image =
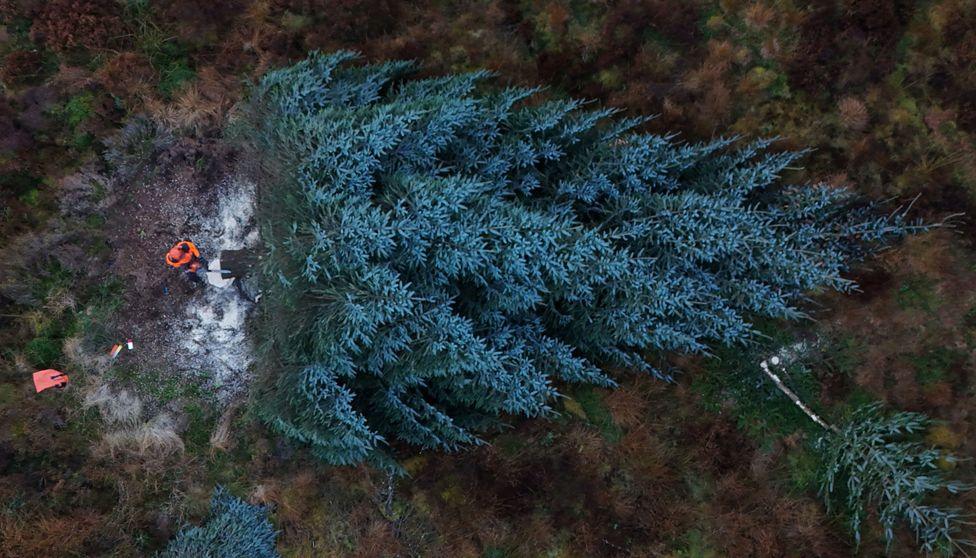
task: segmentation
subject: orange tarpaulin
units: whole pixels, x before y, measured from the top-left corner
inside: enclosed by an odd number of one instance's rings
[[[37,393],[53,387],[62,387],[68,383],[68,376],[60,371],[49,369],[36,372],[33,375],[33,379]]]

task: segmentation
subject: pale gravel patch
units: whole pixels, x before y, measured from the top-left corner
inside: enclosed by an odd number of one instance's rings
[[[207,284],[199,297],[185,309],[185,320],[171,331],[177,335],[172,345],[184,347],[184,354],[192,355],[191,364],[223,404],[244,393],[251,379],[249,369],[253,359],[252,347],[246,332],[246,321],[254,305],[242,296],[235,286],[221,289]],[[238,178],[229,178],[217,186],[217,207],[208,215],[200,215],[196,220],[199,230],[192,238],[210,260],[217,258],[221,250],[249,248],[256,245],[258,238],[253,224],[255,185],[250,181]]]

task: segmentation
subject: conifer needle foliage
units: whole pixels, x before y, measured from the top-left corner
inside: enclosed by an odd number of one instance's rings
[[[247,556],[253,558],[280,558],[275,546],[276,532],[267,517],[267,511],[262,507],[249,504],[231,494],[219,485],[214,491],[208,518],[202,526],[183,528],[157,558],[238,558]]]
[[[948,480],[940,470],[938,463],[955,461],[953,457],[913,440],[912,436],[925,431],[930,422],[924,415],[908,412],[885,414],[877,403],[861,407],[837,432],[825,435],[817,443],[823,453],[825,466],[820,489],[828,505],[838,500],[847,514],[856,540],[860,544],[862,523],[869,509],[875,509],[889,545],[894,540],[894,527],[900,519],[911,528],[921,549],[927,553],[939,552],[948,555],[973,543],[961,536],[966,520],[961,510],[924,502],[934,496],[960,493],[971,488],[958,481]]]
[[[262,188],[259,203],[265,248],[261,335],[273,374],[265,387],[263,415],[274,429],[309,445],[326,461],[344,465],[379,456],[388,444],[404,443],[428,449],[453,450],[473,442],[504,415],[537,416],[548,414],[559,383],[615,384],[600,367],[629,368],[665,377],[642,358],[646,351],[707,352],[709,345],[742,342],[752,334],[749,316],[798,318],[804,293],[819,288],[850,289],[841,272],[875,246],[910,229],[899,214],[883,217],[848,190],[821,185],[785,186],[777,183],[779,173],[802,154],[769,151],[768,139],[741,146],[733,137],[696,145],[635,131],[645,120],[615,118],[613,109],[586,110],[581,100],[545,99],[535,89],[489,87],[486,71],[416,80],[411,62],[350,65],[356,54],[320,54],[266,75],[253,92],[250,126],[257,158],[276,173]]]

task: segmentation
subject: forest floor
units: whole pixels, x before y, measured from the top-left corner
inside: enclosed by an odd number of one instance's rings
[[[109,271],[126,284],[120,309],[112,320],[121,340],[132,338],[139,348],[132,353],[124,352],[119,356],[135,368],[149,370],[163,382],[171,378],[198,382],[221,401],[245,395],[249,377],[250,351],[245,332],[245,320],[253,305],[234,288],[220,288],[191,281],[186,274],[166,265],[162,257],[175,242],[185,239],[193,241],[207,260],[218,259],[221,251],[254,246],[258,236],[253,221],[255,186],[244,178],[232,175],[200,176],[191,165],[182,164],[173,169],[157,167],[157,175],[146,181],[136,180],[118,185],[114,192],[117,201],[109,208],[105,231],[115,259]]]
[[[438,2],[263,0],[142,2],[138,0],[0,0],[0,237],[6,252],[0,276],[0,556],[146,556],[163,547],[181,525],[204,517],[210,493],[217,482],[253,502],[269,504],[283,556],[815,556],[882,555],[885,544],[873,517],[858,548],[842,514],[829,512],[817,494],[816,429],[758,373],[758,353],[719,350],[717,359],[679,359],[675,385],[624,374],[618,391],[567,387],[559,419],[518,422],[485,445],[463,453],[403,455],[408,477],[393,482],[374,468],[329,468],[266,429],[245,404],[249,352],[243,336],[249,304],[231,290],[193,289],[161,259],[175,240],[189,236],[208,256],[257,241],[249,217],[253,183],[240,173],[224,132],[246,83],[315,49],[354,48],[370,60],[415,59],[428,74],[491,68],[499,84],[547,85],[550,94],[591,98],[632,115],[660,115],[646,129],[698,141],[722,134],[783,137],[780,148],[813,148],[786,181],[826,181],[899,203],[921,194],[913,215],[932,221],[963,211],[955,226],[910,238],[855,271],[862,293],[817,295],[813,323],[762,325],[774,348],[806,338],[820,343],[807,375],[787,379],[828,421],[840,420],[860,404],[881,400],[891,409],[921,411],[939,421],[924,441],[964,457],[976,456],[976,105],[976,7],[966,0],[897,3],[878,0],[710,1],[630,0],[610,3],[571,0]],[[42,366],[69,371],[70,388],[35,395],[28,374]],[[911,536],[901,529],[889,556],[916,556]],[[111,362],[104,353],[128,337],[136,346]],[[950,502],[970,512],[976,508],[971,492]],[[139,121],[153,124],[147,140],[138,134]],[[971,480],[972,464],[962,463],[955,472]]]

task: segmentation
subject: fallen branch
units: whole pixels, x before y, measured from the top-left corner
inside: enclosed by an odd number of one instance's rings
[[[798,407],[812,420],[823,428],[834,432],[838,432],[837,428],[827,423],[815,413],[788,387],[783,382],[776,373],[771,370],[768,361],[764,360],[759,364],[763,371],[785,395],[791,399],[797,407]],[[778,365],[780,361],[779,357],[773,356],[768,360],[774,365]]]

